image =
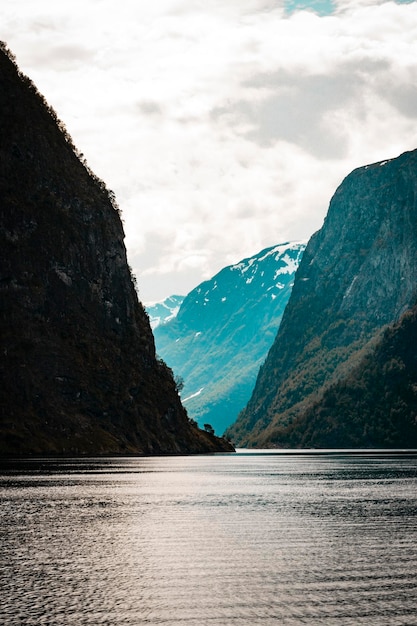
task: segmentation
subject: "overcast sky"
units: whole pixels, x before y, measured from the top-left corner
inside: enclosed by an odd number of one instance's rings
[[[15,54],[20,68],[31,78],[64,123],[92,170],[114,191],[123,213],[129,261],[138,279],[140,298],[144,303],[187,292],[226,265],[252,255],[266,247],[290,240],[307,239],[321,226],[335,188],[354,167],[393,157],[417,147],[417,3],[379,0],[154,0],[36,0],[2,0],[0,7],[0,37]]]

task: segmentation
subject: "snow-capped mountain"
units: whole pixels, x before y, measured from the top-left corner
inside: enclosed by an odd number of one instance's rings
[[[177,378],[183,379],[182,399],[190,417],[195,419],[201,424],[210,423],[220,435],[235,419],[249,398],[255,382],[258,370],[275,338],[283,312],[290,295],[296,271],[307,242],[293,242],[270,247],[255,255],[223,269],[211,279],[200,284],[185,297],[176,316],[162,324],[153,326],[157,352],[173,370]]]
[[[163,324],[173,319],[178,313],[181,305],[184,299],[184,296],[176,295],[172,295],[164,300],[164,301],[146,304],[145,308],[149,316],[151,328],[154,329],[161,324]]]

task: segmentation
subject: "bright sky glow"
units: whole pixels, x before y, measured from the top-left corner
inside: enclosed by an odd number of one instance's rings
[[[223,267],[280,242],[307,238],[321,226],[331,196],[344,176],[357,166],[389,158],[417,147],[417,3],[380,0],[226,0],[160,0],[151,3],[138,0],[59,0],[4,0],[0,7],[0,36],[15,54],[20,68],[31,78],[60,117],[93,171],[114,191],[124,216],[129,261],[137,275],[140,297],[145,303],[188,291]]]

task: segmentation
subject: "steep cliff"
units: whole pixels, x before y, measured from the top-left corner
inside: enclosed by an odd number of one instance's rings
[[[2,342],[1,351],[0,454],[157,454],[208,452],[227,449],[226,443],[198,430],[189,420],[181,404],[171,372],[155,355],[154,342],[147,315],[138,301],[126,259],[123,229],[113,196],[80,159],[65,129],[28,79],[22,75],[3,45],[0,51],[0,96],[1,320]]]
[[[276,339],[260,372],[250,401],[228,433],[236,443],[257,446],[300,446],[308,443],[300,428],[292,429],[294,419],[304,423],[302,416],[319,402],[328,385],[344,380],[366,355],[372,355],[385,328],[398,320],[402,314],[415,303],[417,289],[417,150],[393,159],[357,169],[344,180],[333,197],[322,229],[310,239],[297,273],[293,290]],[[322,435],[321,421],[316,419],[314,441],[317,446],[328,446],[328,439]],[[405,434],[400,444],[401,437],[394,436],[396,445],[407,445]],[[364,438],[357,440],[357,445],[367,445]],[[338,412],[338,419],[343,421],[343,412]],[[384,441],[387,446],[391,438],[387,435]]]
[[[276,334],[293,285],[294,277],[306,244],[302,242],[292,242],[273,246],[239,262],[224,268],[214,276],[191,291],[184,300],[175,318],[164,324],[159,325],[154,331],[157,351],[184,383],[182,398],[188,412],[201,426],[209,422],[220,435],[233,422],[250,397],[260,365],[264,360]]]

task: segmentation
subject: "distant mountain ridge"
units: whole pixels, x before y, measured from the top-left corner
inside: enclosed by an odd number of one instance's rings
[[[172,295],[163,300],[163,301],[145,304],[145,308],[149,316],[151,328],[154,329],[161,324],[168,322],[172,319],[177,316],[178,313],[185,296],[176,295]]]
[[[376,385],[378,371],[384,371],[385,331],[389,332],[416,303],[417,289],[417,150],[395,158],[359,168],[346,177],[333,196],[322,228],[310,240],[303,256],[278,334],[259,373],[252,396],[236,422],[227,433],[237,445],[260,447],[339,446],[408,446],[417,443],[416,415],[410,409],[416,402],[417,382],[414,372],[401,363],[414,363],[404,352],[404,333],[408,331],[412,337],[413,320],[406,317],[400,335],[399,357],[394,359],[392,380],[386,376],[382,402],[378,397],[378,428],[373,422],[376,417],[371,406],[376,394],[365,385]],[[379,364],[372,377],[365,375],[364,364],[369,369],[377,360]],[[357,407],[347,404],[347,398],[353,399],[357,391]],[[348,387],[356,391],[345,393]],[[360,414],[368,416],[364,422]]]
[[[200,284],[185,297],[175,318],[153,328],[157,352],[173,370],[176,377],[185,381],[181,396],[190,417],[198,421],[199,425],[210,423],[220,435],[234,420],[249,398],[259,367],[275,337],[283,312],[291,292],[295,273],[305,248],[306,242],[292,242],[270,247],[237,263],[224,268],[211,279]]]

